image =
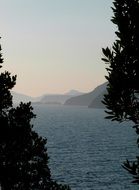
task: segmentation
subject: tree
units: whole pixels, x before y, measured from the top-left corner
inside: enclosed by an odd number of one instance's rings
[[[116,41],[113,43],[112,48],[103,48],[102,50],[105,57],[101,59],[108,65],[107,70],[109,75],[105,77],[108,81],[107,90],[107,94],[104,95],[104,99],[103,103],[105,104],[107,109],[106,112],[110,115],[105,118],[109,119],[114,120],[121,122],[126,120],[134,123],[134,127],[136,130],[137,135],[139,135],[139,20],[139,0],[114,0],[112,9],[114,14],[112,18],[112,22],[117,26],[117,30],[115,33],[117,37]],[[138,183],[139,185],[139,157],[134,161],[126,161],[123,166],[126,169],[132,174],[134,178],[133,182]],[[139,137],[137,141],[139,147]]]
[[[6,72],[0,74],[0,186],[2,190],[63,190],[70,190],[69,186],[59,184],[52,179],[50,170],[48,166],[48,158],[46,144],[46,140],[37,134],[33,129],[33,125],[31,124],[31,120],[35,117],[31,103],[25,103],[27,104],[21,102],[19,106],[14,107],[12,101],[12,96],[10,91],[16,83],[16,76],[11,76],[10,72],[4,71]],[[1,46],[0,48],[0,67],[2,67],[3,60],[1,52]]]

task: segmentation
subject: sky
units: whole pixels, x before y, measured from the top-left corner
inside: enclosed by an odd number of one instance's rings
[[[31,96],[38,96],[49,93],[54,94],[65,93],[73,88],[82,92],[88,92],[93,90],[97,86],[106,81],[105,76],[107,73],[105,67],[107,66],[100,60],[103,56],[102,51],[102,47],[111,46],[115,38],[115,27],[110,20],[112,16],[112,12],[111,8],[112,4],[112,0],[33,0],[0,0],[0,34],[1,38],[0,43],[2,47],[2,52],[4,60],[3,70],[8,70],[12,75],[17,74],[17,83],[13,90]]]

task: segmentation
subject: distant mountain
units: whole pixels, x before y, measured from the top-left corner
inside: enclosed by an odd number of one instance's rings
[[[72,97],[73,97],[83,94],[83,93],[76,90],[70,90],[70,91],[64,94],[48,94],[47,96],[47,94],[42,97],[40,101],[41,103],[50,104],[63,104],[69,99]]]
[[[65,105],[76,105],[87,106],[92,107],[92,103],[94,99],[95,100],[96,98],[96,101],[99,96],[100,96],[101,99],[101,95],[103,96],[102,94],[105,92],[107,83],[102,83],[104,84],[100,85],[97,87],[92,91],[88,93],[86,93],[82,95],[74,97],[73,97],[69,99],[65,102]],[[96,104],[95,106],[97,106]],[[93,104],[94,106],[94,103]]]
[[[87,107],[92,108],[105,108],[105,106],[102,102],[104,95],[105,93],[106,95],[106,91],[105,89],[102,93],[92,100],[91,104]]]
[[[39,100],[43,97],[36,97],[36,98],[29,96],[19,93],[12,91],[11,93],[13,97],[13,101],[14,103],[18,103],[21,102],[21,101],[26,103],[27,102],[32,101],[30,102],[34,102],[41,101]]]
[[[73,90],[68,91],[70,92],[65,93],[65,95],[78,96],[84,94],[83,92],[80,92],[76,90],[71,89]]]
[[[19,93],[12,91],[11,93],[13,97],[13,101],[14,103],[25,102],[25,103],[31,101],[33,103],[35,103],[40,104],[38,103],[44,104],[42,103],[49,104],[64,104],[66,100],[72,97],[83,94],[83,93],[80,92],[76,90],[71,90],[65,94],[48,94],[38,97],[33,97],[29,96]]]
[[[14,103],[25,102],[25,103],[31,101],[32,103],[39,104],[55,104],[60,105],[58,104],[72,105],[76,105],[87,106],[90,108],[104,108],[104,106],[101,101],[103,100],[103,96],[106,92],[106,87],[107,83],[105,83],[97,87],[92,91],[88,93],[83,93],[75,90],[71,90],[68,92],[64,94],[52,94],[46,95],[48,94],[38,97],[33,97],[29,96],[19,93],[12,91],[11,93],[13,96],[13,101]]]
[[[41,97],[40,103],[51,104],[64,104],[66,100],[74,96],[72,95],[68,95],[58,94],[54,95],[56,94],[52,95],[44,95],[42,99]]]

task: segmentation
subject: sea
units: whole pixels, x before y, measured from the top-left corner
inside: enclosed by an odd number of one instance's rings
[[[51,170],[52,178],[59,183],[68,184],[72,190],[135,190],[139,189],[139,185],[133,184],[132,181],[132,177],[122,166],[124,161],[129,160],[134,160],[139,154],[136,142],[137,138],[135,131],[132,127],[133,123],[129,122],[121,123],[111,121],[105,118],[106,114],[103,109],[93,109],[82,106],[51,105],[47,105],[33,105],[34,109],[34,113],[38,116],[33,120],[34,130],[47,139],[47,147],[49,158],[49,166]]]

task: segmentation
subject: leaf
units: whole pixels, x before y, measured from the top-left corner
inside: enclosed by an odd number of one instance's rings
[[[101,59],[101,60],[108,63],[110,61],[108,59],[104,58]]]

